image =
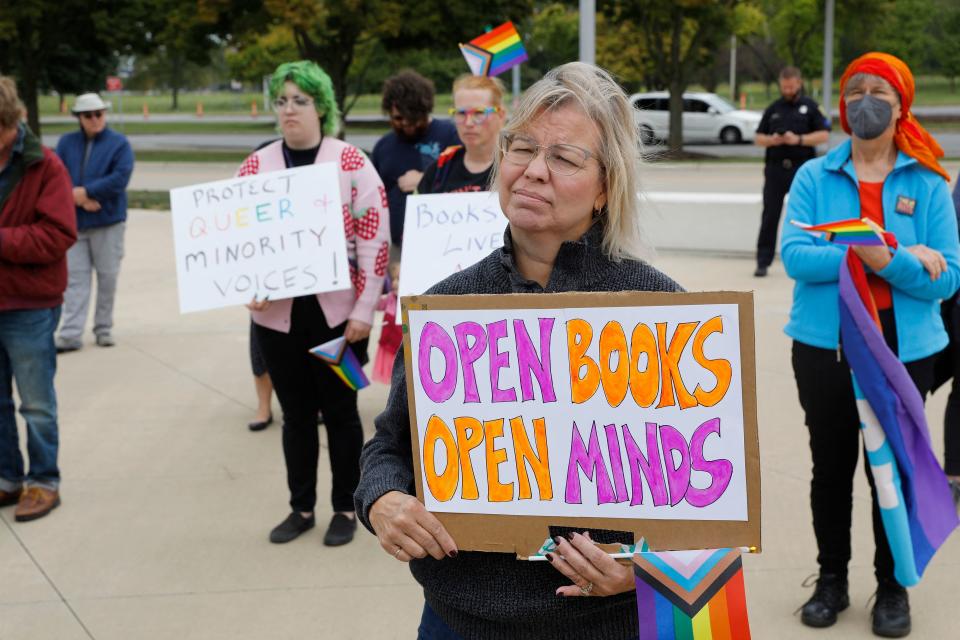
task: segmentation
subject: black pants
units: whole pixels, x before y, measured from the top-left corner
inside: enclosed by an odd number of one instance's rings
[[[944,469],[947,475],[960,476],[960,305],[954,304],[951,310],[951,321],[953,328],[951,344],[947,347],[953,351],[953,363],[954,369],[951,390],[947,400],[945,415],[944,434],[945,453],[944,458]]]
[[[846,576],[851,553],[852,488],[860,447],[860,422],[856,406],[849,365],[842,355],[839,361],[837,351],[818,348],[794,341],[792,359],[800,402],[805,413],[813,464],[810,498],[818,550],[817,560],[822,572]],[[864,451],[864,466],[871,491],[873,530],[875,543],[874,566],[877,580],[893,580],[893,560],[883,527],[874,480]],[[924,399],[932,385],[934,360],[933,356],[904,364]],[[889,345],[891,336],[884,331]]]
[[[760,229],[757,244],[757,264],[761,267],[768,267],[773,261],[775,253],[777,236],[784,199],[789,190],[799,164],[794,164],[789,168],[785,168],[781,162],[771,162],[766,163],[764,173],[765,180],[763,190],[763,209]]]
[[[346,323],[333,328],[329,327],[314,295],[294,299],[291,317],[291,332],[286,334],[256,325],[257,338],[283,412],[283,448],[286,465],[291,508],[295,511],[312,512],[316,503],[317,468],[319,456],[318,412],[322,411],[328,438],[330,464],[332,469],[332,501],[333,511],[354,511],[353,495],[360,477],[359,459],[363,441],[363,433],[357,406],[357,392],[349,389],[328,365],[308,353],[310,348],[343,335]],[[365,340],[350,346],[365,360],[367,344]]]

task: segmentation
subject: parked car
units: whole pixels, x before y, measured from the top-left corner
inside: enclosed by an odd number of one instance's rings
[[[683,143],[718,142],[726,144],[735,144],[752,141],[762,116],[761,112],[737,109],[727,101],[714,93],[683,93]],[[630,99],[635,109],[635,116],[640,128],[641,138],[646,145],[669,138],[669,94],[665,91],[633,94]]]

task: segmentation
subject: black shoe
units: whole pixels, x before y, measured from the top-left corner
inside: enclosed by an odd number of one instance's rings
[[[768,267],[764,266],[758,266],[754,272],[754,277],[766,277],[768,272]]]
[[[906,589],[892,580],[884,580],[877,586],[876,599],[872,612],[872,630],[875,635],[883,637],[895,638],[907,636],[911,631],[911,621],[908,595]]]
[[[804,625],[818,628],[829,627],[836,622],[838,613],[849,607],[848,584],[847,579],[834,574],[826,573],[821,573],[816,582],[816,587],[812,596],[801,608],[801,620]],[[805,587],[810,585],[805,582]]]
[[[323,544],[326,546],[339,546],[344,545],[352,541],[357,527],[356,519],[347,516],[341,513],[336,513],[331,520],[324,537]]]
[[[272,530],[269,537],[270,542],[279,544],[288,542],[293,540],[303,533],[314,527],[316,518],[312,515],[307,518],[302,517],[299,512],[292,512],[286,519]]]
[[[259,421],[251,422],[247,425],[250,431],[261,431],[273,424],[273,417],[271,413],[265,421]]]

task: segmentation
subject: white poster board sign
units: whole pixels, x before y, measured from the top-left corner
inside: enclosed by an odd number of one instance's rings
[[[399,296],[422,294],[433,285],[451,275],[474,264],[502,245],[507,222],[501,210],[498,195],[492,192],[465,192],[408,196],[406,202]]]
[[[177,188],[170,192],[180,308],[182,313],[246,304],[254,298],[275,300],[351,287],[341,206],[338,171],[335,163],[324,163],[292,169]]]
[[[702,520],[747,520],[747,487],[739,309],[736,304],[534,309],[408,310],[414,393],[425,503],[429,511],[510,515]]]

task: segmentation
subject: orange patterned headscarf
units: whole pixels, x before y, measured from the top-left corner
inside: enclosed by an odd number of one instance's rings
[[[897,123],[894,141],[899,150],[918,161],[921,165],[937,173],[949,181],[950,177],[937,160],[945,155],[938,143],[920,124],[910,111],[915,94],[914,78],[908,66],[900,59],[892,55],[879,52],[870,52],[851,62],[840,79],[840,98],[839,105],[841,126],[846,133],[851,133],[846,116],[845,87],[848,80],[857,73],[864,73],[878,76],[886,80],[899,93],[901,104],[901,115]]]

